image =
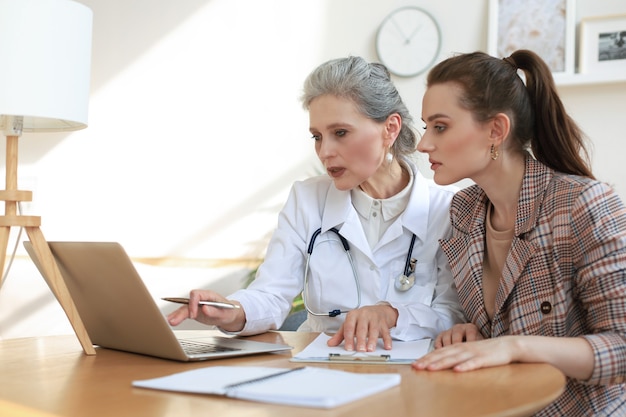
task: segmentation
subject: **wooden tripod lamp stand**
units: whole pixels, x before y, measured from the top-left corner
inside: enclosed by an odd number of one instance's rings
[[[0,0],[0,129],[6,137],[6,189],[0,192],[0,201],[4,201],[5,211],[0,220],[0,284],[3,276],[10,232],[13,227],[23,227],[32,244],[47,282],[68,318],[85,353],[92,356],[95,351],[40,227],[41,217],[22,215],[19,211],[19,203],[32,200],[32,192],[18,190],[18,141],[23,132],[55,132],[76,130],[86,128],[90,78],[92,11],[85,6],[70,0]]]

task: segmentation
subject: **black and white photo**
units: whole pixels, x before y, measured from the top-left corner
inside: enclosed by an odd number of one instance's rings
[[[606,73],[612,73],[620,71],[626,71],[626,15],[613,15],[609,16],[591,17],[582,20],[580,24],[580,32],[579,41],[580,45],[578,61],[579,65],[579,72],[591,74]]]

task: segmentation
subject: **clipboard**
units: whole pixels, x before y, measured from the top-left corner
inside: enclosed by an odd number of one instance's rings
[[[352,354],[348,354],[330,353],[328,360],[331,362],[339,362],[343,363],[348,362],[359,362],[364,363],[377,362],[391,362],[391,355],[386,354],[376,355],[371,355],[357,356]]]
[[[291,358],[292,362],[336,363],[371,364],[410,364],[427,353],[432,349],[432,339],[423,339],[412,341],[393,341],[392,350],[385,350],[381,340],[378,341],[377,348],[374,352],[354,352],[346,351],[342,345],[335,347],[328,347],[327,342],[332,336],[322,333],[303,350]]]

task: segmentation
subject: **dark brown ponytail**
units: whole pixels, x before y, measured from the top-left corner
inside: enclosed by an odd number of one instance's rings
[[[589,163],[589,155],[585,145],[584,137],[580,129],[567,113],[562,102],[559,97],[549,68],[541,58],[533,52],[528,50],[520,50],[513,53],[509,58],[525,73],[526,85],[535,116],[534,134],[531,140],[531,148],[536,158],[543,163],[558,171],[594,178]]]

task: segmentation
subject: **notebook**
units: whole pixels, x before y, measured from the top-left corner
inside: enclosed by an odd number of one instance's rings
[[[262,342],[227,336],[208,336],[189,339],[178,338],[153,299],[124,249],[117,242],[48,242],[55,259],[92,343],[101,347],[181,361],[195,361],[288,350],[293,348],[287,345]],[[46,280],[31,242],[24,241],[25,248]]]
[[[191,370],[153,379],[132,381],[135,387],[200,394],[209,394],[260,402],[318,408],[330,408],[338,406],[370,396],[400,384],[401,376],[396,373],[358,373],[314,367],[290,368],[292,369],[248,366],[217,366]]]

